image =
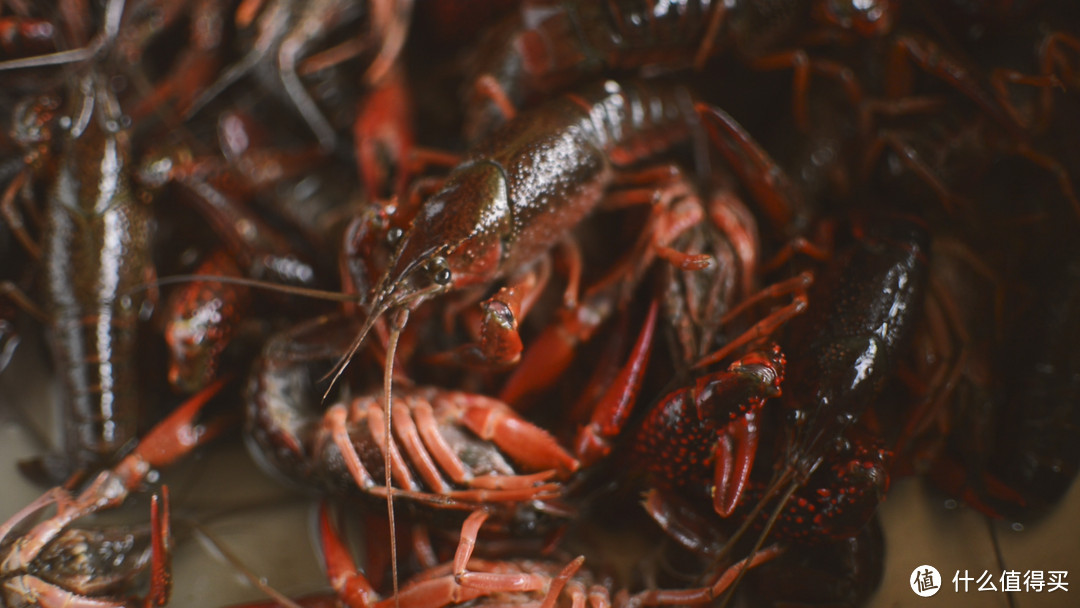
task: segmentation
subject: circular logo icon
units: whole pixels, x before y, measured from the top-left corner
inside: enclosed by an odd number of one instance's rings
[[[909,583],[912,589],[916,594],[922,597],[928,597],[932,596],[938,592],[941,586],[941,577],[937,569],[929,565],[921,565],[912,572]]]

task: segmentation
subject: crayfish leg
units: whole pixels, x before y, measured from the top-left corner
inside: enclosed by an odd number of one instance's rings
[[[683,547],[693,552],[710,556],[716,553],[716,547],[724,547],[727,540],[715,526],[715,518],[704,515],[703,511],[673,492],[666,492],[653,488],[645,493],[642,505],[646,513],[657,523],[667,536]]]
[[[722,360],[743,346],[770,336],[791,319],[803,313],[808,305],[807,289],[813,281],[813,275],[807,271],[796,276],[768,287],[749,297],[737,307],[728,313],[721,322],[723,324],[763,299],[775,297],[789,293],[795,293],[789,304],[769,314],[758,321],[741,335],[733,339],[719,349],[705,356],[693,365],[692,369],[701,369]]]
[[[369,199],[374,200],[388,192],[395,196],[405,196],[412,174],[411,159],[414,149],[413,117],[409,95],[400,70],[393,70],[376,88],[359,102],[352,129],[357,166]]]
[[[769,218],[774,228],[782,234],[788,233],[794,225],[802,221],[805,213],[803,195],[794,185],[783,170],[739,123],[723,110],[703,103],[697,103],[694,108],[702,118],[712,142],[738,173],[740,178]]]
[[[157,606],[165,606],[168,602],[171,595],[172,584],[171,571],[171,534],[168,486],[163,486],[160,496],[155,494],[152,498],[151,505],[151,545],[152,549],[150,570],[151,584],[145,603],[146,607]]]
[[[470,514],[462,526],[459,541],[452,564],[453,571],[449,575],[418,580],[404,587],[394,601],[403,606],[431,606],[461,603],[480,597],[497,593],[531,591],[540,591],[551,588],[554,579],[538,574],[522,572],[477,572],[468,570],[480,528],[489,515],[485,510],[477,510]],[[390,605],[391,599],[381,601],[380,605]]]
[[[13,234],[31,257],[38,261],[41,257],[42,253],[40,245],[36,243],[28,231],[16,204],[16,197],[25,184],[28,176],[28,170],[23,170],[16,174],[5,190],[0,201],[0,213],[9,226]]]
[[[494,402],[476,401],[463,406],[461,416],[462,423],[479,437],[486,440],[491,440],[513,460],[535,470],[542,469],[555,468],[566,474],[577,470],[581,464],[563,449],[549,433],[519,418],[510,409],[494,407]]]
[[[575,441],[575,453],[586,467],[611,452],[610,440],[618,435],[627,421],[636,401],[648,364],[659,304],[653,300],[642,329],[627,361],[609,389],[595,405],[592,416],[588,424],[580,428]]]
[[[775,544],[755,552],[719,573],[712,583],[708,586],[694,589],[678,590],[651,590],[642,592],[632,597],[632,605],[648,606],[702,604],[713,601],[729,590],[745,571],[758,566],[782,554],[786,548],[778,544]]]
[[[372,605],[378,600],[378,596],[368,579],[360,573],[344,542],[330,520],[327,504],[324,500],[319,509],[319,524],[320,540],[328,578],[332,587],[342,602],[351,607],[367,607]]]

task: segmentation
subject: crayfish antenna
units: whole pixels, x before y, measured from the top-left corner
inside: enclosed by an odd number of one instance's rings
[[[184,112],[182,117],[184,121],[189,120],[232,85],[253,70],[262,58],[265,52],[258,49],[254,49],[237,63],[232,66],[216,81],[204,90],[202,94],[196,99],[191,104]]]
[[[121,295],[130,295],[159,287],[198,281],[203,282],[236,285],[291,295],[334,302],[353,303],[359,299],[355,294],[269,282],[264,280],[241,277],[206,274],[177,274],[148,281],[124,291]]]
[[[379,318],[392,308],[397,308],[404,310],[415,303],[422,301],[432,294],[441,291],[441,286],[434,285],[429,287],[392,299],[385,294],[376,300],[366,321],[361,330],[345,352],[326,375],[320,378],[320,382],[329,380],[329,385],[323,395],[323,401],[328,400],[331,391],[359,349],[367,335]]]
[[[726,544],[713,558],[713,567],[718,567],[721,561],[730,556],[736,545],[749,530],[772,498],[776,496],[781,487],[794,479],[794,473],[792,469],[788,469],[766,489],[761,498],[746,516],[741,524],[727,540]],[[780,512],[793,490],[788,490],[784,499],[777,508],[776,514]],[[771,529],[771,522],[761,539],[765,538]],[[797,481],[792,483],[796,490],[799,485]],[[769,520],[775,521],[775,513]]]
[[[770,533],[784,508],[801,484],[798,480],[791,480],[772,512],[757,540],[749,553],[750,556],[756,556],[763,546],[766,539]],[[752,560],[746,559],[735,578],[725,592],[724,599],[719,603],[720,608],[726,608],[734,596],[735,590],[751,566]],[[788,480],[793,476],[790,468],[776,483],[772,484],[753,512],[753,517],[748,517],[746,522],[752,522],[768,499]],[[730,546],[736,539],[732,538],[727,545]]]
[[[386,359],[384,367],[384,428],[385,436],[384,469],[388,518],[390,530],[391,567],[395,608],[399,607],[399,582],[396,537],[396,530],[393,503],[392,472],[392,452],[390,448],[392,440],[392,397],[393,369],[396,351],[400,336],[407,322],[409,314],[409,308],[401,307],[395,318],[388,341]]]
[[[190,527],[198,541],[213,554],[218,555],[238,571],[251,584],[269,597],[279,605],[288,608],[302,608],[302,606],[266,582],[266,578],[255,573],[234,553],[230,550],[224,542],[209,530],[194,520],[184,520],[184,524]]]
[[[400,336],[408,321],[410,308],[443,289],[439,284],[400,295],[396,297],[393,289],[385,288],[391,282],[386,274],[375,292],[379,294],[372,305],[371,310],[361,330],[346,351],[322,380],[329,379],[330,383],[322,397],[325,402],[334,386],[356,354],[374,325],[387,311],[394,309],[395,315],[388,339],[384,369],[384,420],[385,446],[383,455],[385,467],[384,478],[391,543],[391,562],[395,608],[399,605],[399,583],[393,499],[394,491],[392,484],[392,451],[389,443],[393,441],[392,430],[392,396],[393,368]]]
[[[19,69],[63,65],[82,62],[91,58],[97,52],[99,45],[29,57],[21,58],[0,62],[0,71],[7,71]]]
[[[92,58],[113,41],[119,32],[121,20],[125,5],[125,0],[110,0],[106,6],[105,17],[102,33],[85,46],[78,48],[0,62],[0,71],[6,71],[20,69],[64,65],[83,62]]]
[[[400,336],[407,323],[409,315],[408,304],[426,297],[431,290],[424,290],[396,300],[387,302],[378,302],[359,333],[333,368],[323,379],[330,378],[330,383],[323,397],[324,402],[328,399],[331,390],[357,352],[376,321],[392,307],[396,307],[395,316],[388,339],[383,381],[384,389],[384,431],[386,440],[384,454],[384,482],[386,489],[387,511],[390,529],[391,564],[395,605],[398,605],[399,580],[393,499],[394,493],[392,482],[392,451],[389,443],[393,441],[392,430],[392,402],[393,368]]]
[[[994,525],[994,521],[989,515],[983,514],[984,520],[987,526],[988,533],[991,540],[994,551],[995,557],[999,570],[1003,571],[1007,570],[996,526]],[[1010,591],[1005,594],[1006,596],[1008,608],[1016,608],[1014,592]]]
[[[371,313],[360,331],[350,344],[346,351],[337,361],[327,374],[320,378],[320,382],[329,380],[329,384],[321,400],[325,403],[328,399],[332,390],[342,375],[357,352],[376,321],[389,309],[389,304],[383,306],[379,309]]]

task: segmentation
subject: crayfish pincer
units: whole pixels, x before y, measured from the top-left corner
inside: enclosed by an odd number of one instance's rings
[[[926,254],[929,238],[922,226],[905,218],[870,220],[856,225],[854,243],[840,252],[816,278],[806,296],[807,311],[786,322],[784,335],[774,336],[785,348],[758,349],[732,364],[728,370],[702,376],[695,385],[668,395],[647,415],[628,446],[634,461],[653,481],[645,505],[650,516],[684,546],[703,555],[724,554],[744,545],[738,542],[745,529],[765,527],[749,555],[756,556],[768,538],[770,552],[814,540],[837,540],[858,535],[873,515],[888,482],[889,453],[860,420],[894,370],[915,326],[926,279]],[[693,511],[702,526],[689,535],[685,526],[671,525],[673,513]],[[742,523],[740,530],[718,545],[724,519]],[[757,451],[775,454],[772,458],[753,457]]]
[[[0,525],[0,605],[13,607],[34,606],[46,607],[71,606],[114,608],[137,605],[160,606],[167,604],[171,592],[169,507],[167,489],[152,499],[150,529],[144,532],[120,527],[92,529],[74,527],[74,523],[81,519],[121,505],[132,493],[142,487],[153,469],[171,464],[200,445],[219,435],[228,425],[224,420],[197,422],[204,407],[224,386],[225,381],[219,380],[191,398],[146,434],[136,447],[114,467],[101,472],[76,494],[60,486],[51,489]],[[116,595],[129,587],[134,577],[147,568],[150,572],[150,591],[142,602]],[[38,522],[52,508],[52,515]]]

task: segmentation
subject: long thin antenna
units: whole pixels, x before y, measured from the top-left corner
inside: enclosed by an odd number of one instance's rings
[[[408,320],[409,308],[399,308],[389,338],[386,360],[384,367],[384,413],[385,451],[384,455],[386,496],[390,533],[391,565],[395,608],[399,608],[399,582],[396,537],[396,530],[393,504],[392,469],[392,452],[391,448],[392,436],[392,396],[393,370],[397,347],[401,333]]]
[[[288,285],[241,277],[216,275],[182,274],[167,277],[144,283],[125,291],[122,295],[131,295],[157,287],[198,281],[210,283],[229,284],[249,287],[315,299],[337,302],[358,302],[359,296],[347,293]]]
[[[322,398],[323,402],[327,401],[333,388],[357,352],[376,321],[389,309],[389,304],[384,304],[370,313],[361,330],[350,344],[346,351],[337,361],[329,372],[320,379],[320,381],[330,380],[326,389]]]
[[[329,385],[323,395],[323,402],[327,401],[331,391],[357,352],[376,321],[389,310],[396,307],[401,310],[407,310],[408,306],[427,297],[443,289],[441,285],[436,284],[395,300],[385,301],[389,298],[381,298],[376,301],[363,327],[346,351],[338,360],[330,371],[319,380],[322,381],[329,380]]]
[[[763,530],[749,554],[751,557],[758,553],[763,545],[766,538],[771,531],[784,508],[794,493],[799,487],[799,483],[795,480],[789,486],[782,496],[779,502],[770,517]],[[734,596],[734,592],[741,580],[749,569],[752,559],[747,559],[738,573],[738,574],[726,591],[724,599],[720,604],[720,608],[725,608]]]
[[[102,34],[96,36],[84,46],[79,48],[0,62],[0,71],[4,71],[79,63],[91,59],[106,46],[114,41],[119,31],[126,0],[110,0],[105,8],[105,17]]]
[[[988,515],[984,517],[992,543],[999,571],[1005,572],[1005,565],[1004,556],[1000,544],[1000,539],[993,521]],[[1016,608],[1015,601],[1014,592],[1010,591],[1006,591],[1006,597],[1009,608]],[[1003,590],[1005,592],[1003,583]]]
[[[82,48],[16,59],[0,62],[0,71],[6,71],[18,69],[42,67],[78,63],[90,59],[97,51],[97,47],[84,47]]]
[[[301,606],[279,591],[275,589],[266,582],[264,578],[259,576],[252,571],[215,535],[194,520],[183,520],[184,524],[190,527],[198,540],[207,548],[223,557],[227,562],[240,572],[246,580],[276,602],[287,608],[302,608]]]
[[[714,566],[718,567],[721,560],[728,556],[738,542],[752,526],[769,502],[776,494],[783,485],[791,481],[794,475],[792,469],[786,469],[775,481],[771,482],[759,501],[743,519],[743,521],[733,534],[728,538],[726,544],[713,558]]]
[[[251,51],[238,62],[227,69],[224,74],[202,92],[185,111],[182,118],[186,121],[190,119],[236,82],[249,73],[260,62],[266,51],[262,49],[256,48]]]

